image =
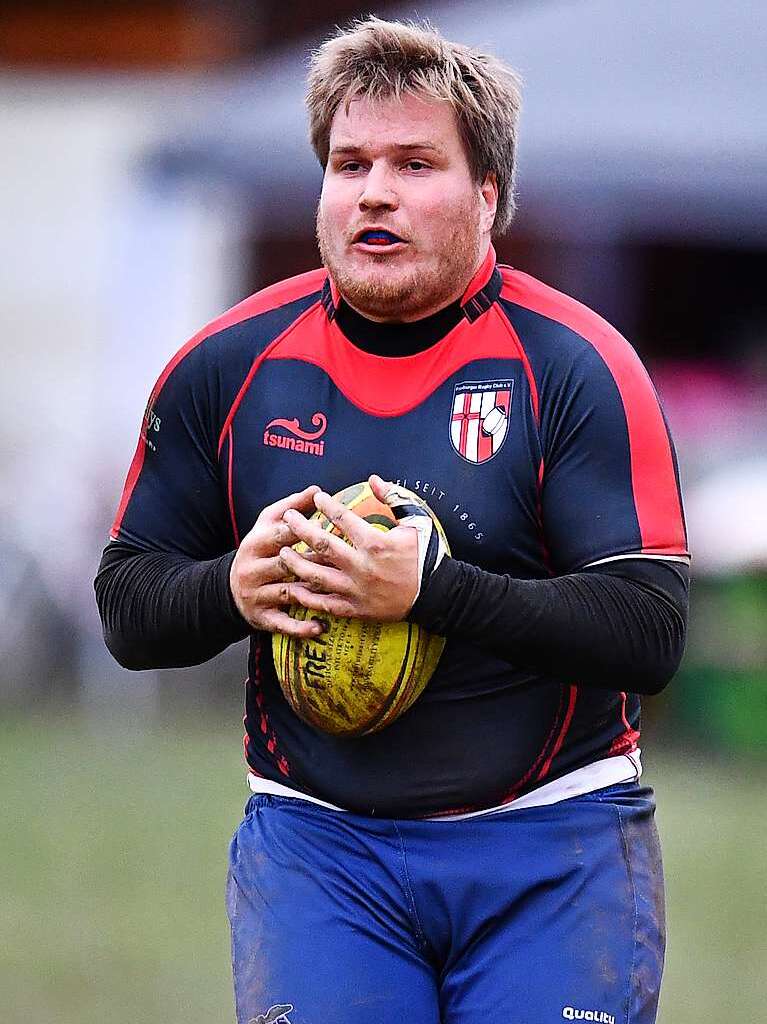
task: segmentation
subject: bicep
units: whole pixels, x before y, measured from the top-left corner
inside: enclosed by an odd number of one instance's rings
[[[235,546],[228,516],[216,447],[215,416],[209,397],[207,383],[197,360],[189,356],[160,378],[151,395],[144,417],[137,446],[111,532],[111,538],[125,541],[143,550],[174,552],[201,559],[221,554]]]
[[[562,395],[547,423],[548,443],[545,450],[541,503],[544,532],[555,572],[568,572],[625,554],[637,554],[684,557],[688,553],[673,443],[652,384],[638,357],[628,347],[619,366],[611,366],[594,350],[585,350],[571,379],[568,393]]]

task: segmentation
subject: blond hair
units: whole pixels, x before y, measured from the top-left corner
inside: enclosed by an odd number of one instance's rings
[[[428,24],[389,22],[370,16],[329,38],[311,56],[307,96],[311,144],[323,168],[328,164],[330,127],[337,108],[343,103],[347,112],[352,100],[363,95],[372,99],[400,98],[404,94],[413,94],[451,103],[473,177],[481,184],[489,172],[495,173],[498,189],[498,205],[493,231],[502,234],[512,221],[516,207],[514,190],[517,128],[521,101],[520,79],[512,69],[493,56],[447,40]]]

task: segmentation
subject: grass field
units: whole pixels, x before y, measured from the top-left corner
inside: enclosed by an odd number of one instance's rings
[[[223,893],[228,839],[239,821],[245,795],[238,723],[212,719],[172,727],[113,720],[108,724],[72,718],[10,718],[0,725],[4,823],[0,852],[0,1020],[5,1024],[183,1024],[230,1024],[233,1014]],[[700,762],[647,753],[647,778],[659,791],[659,823],[664,842],[669,904],[669,953],[660,1020],[664,1024],[705,1024],[724,1020],[752,1024],[763,1020],[767,1003],[767,930],[764,925],[767,884],[767,765]]]

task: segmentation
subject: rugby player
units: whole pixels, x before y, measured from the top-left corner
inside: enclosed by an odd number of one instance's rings
[[[312,145],[325,171],[316,224],[323,268],[263,289],[211,323],[178,352],[157,382],[95,586],[107,644],[120,663],[134,669],[198,664],[249,635],[245,746],[251,797],[231,844],[228,899],[238,1022],[448,1024],[551,1024],[562,1019],[649,1024],[655,1020],[665,940],[663,886],[652,791],[640,783],[639,696],[664,688],[679,665],[687,625],[688,555],[673,447],[650,380],[631,346],[596,313],[517,269],[497,265],[491,239],[512,223],[519,92],[516,74],[494,57],[448,41],[431,28],[370,18],[334,35],[313,56],[307,96]],[[274,674],[269,633],[318,634],[323,613],[393,621],[408,618],[448,638],[440,666],[416,705],[381,733],[356,739],[334,737],[306,726],[287,705]],[[453,550],[432,573],[419,570],[416,531],[404,526],[382,535],[332,500],[331,493],[367,477],[382,501],[395,482],[421,493],[441,519]],[[318,507],[353,538],[354,547],[332,541],[307,518]],[[300,603],[319,617],[296,622],[285,608]],[[194,765],[190,765],[190,792],[183,797],[193,826]]]

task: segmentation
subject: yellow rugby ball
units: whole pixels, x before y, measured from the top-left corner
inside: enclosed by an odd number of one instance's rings
[[[318,618],[327,624],[326,632],[319,637],[299,638],[277,633],[273,635],[272,647],[275,668],[284,696],[298,716],[315,728],[339,736],[362,736],[384,729],[409,708],[422,692],[434,672],[445,645],[445,640],[410,622],[379,622],[322,615],[293,605],[288,612],[296,619]],[[364,482],[348,487],[333,497],[377,528],[388,531],[398,524],[391,508],[376,498],[368,483]],[[426,510],[432,519],[447,553],[449,548],[442,526],[420,496],[398,487],[416,505]],[[329,531],[341,535],[337,528],[319,511],[311,517]],[[296,550],[306,550],[306,545],[299,544]]]

